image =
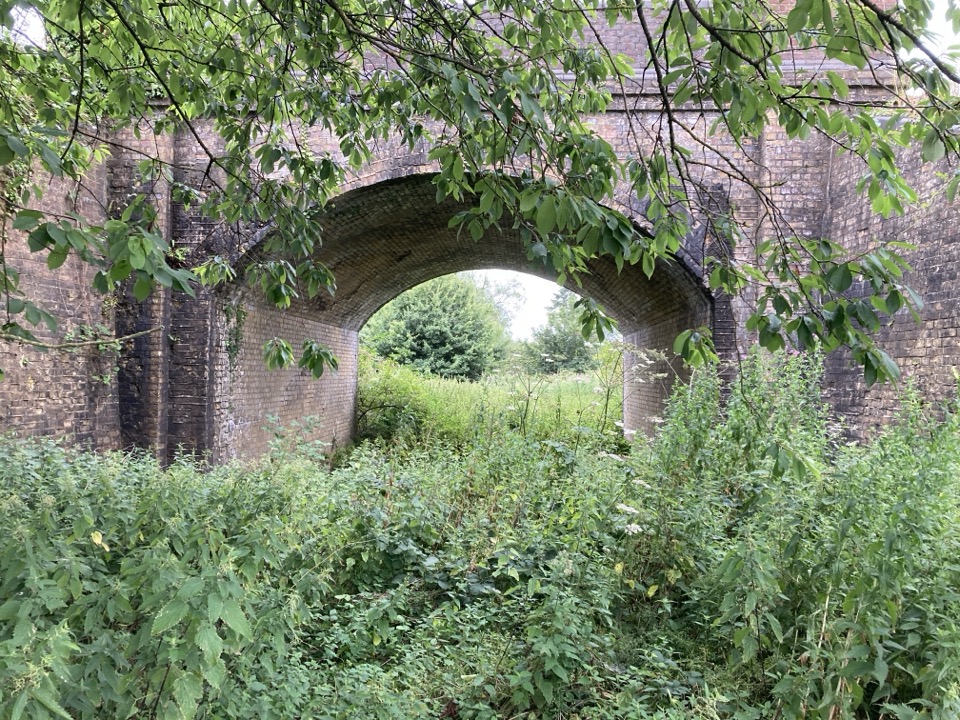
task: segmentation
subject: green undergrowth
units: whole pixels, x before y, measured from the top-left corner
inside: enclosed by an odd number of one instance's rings
[[[601,438],[614,446],[621,435],[619,421],[622,416],[622,354],[618,349],[603,353],[597,369],[581,373],[566,371],[550,375],[529,372],[519,367],[502,369],[475,382],[424,375],[408,367],[361,350],[357,430],[360,437],[420,444],[438,441],[461,446],[483,441],[493,435],[510,429],[525,438],[560,440],[573,443],[592,442]]]
[[[700,371],[674,397],[658,437],[614,455],[597,442],[481,434],[466,443],[365,442],[333,471],[309,444],[294,453],[278,450],[254,465],[201,470],[185,461],[165,470],[143,456],[78,454],[44,441],[0,440],[0,718],[564,718],[588,720],[957,718],[960,714],[960,448],[956,415],[930,420],[919,402],[910,401],[900,422],[867,446],[845,445],[819,405],[815,360],[751,358],[726,399],[713,371]]]

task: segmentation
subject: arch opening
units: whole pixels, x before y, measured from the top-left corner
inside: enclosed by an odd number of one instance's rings
[[[351,436],[356,392],[356,363],[359,331],[377,310],[405,291],[435,277],[470,270],[504,269],[555,280],[553,269],[530,261],[517,231],[505,226],[499,233],[492,229],[476,242],[457,227],[449,227],[450,218],[470,205],[450,200],[437,203],[432,174],[395,178],[351,190],[331,202],[320,217],[324,240],[313,256],[330,269],[336,280],[336,293],[295,299],[288,310],[281,312],[261,302],[246,301],[243,338],[238,349],[230,345],[231,329],[226,327],[219,335],[220,355],[233,351],[232,361],[218,363],[216,427],[224,429],[216,440],[218,458],[257,453],[264,442],[253,416],[277,415],[282,422],[312,415],[322,419],[318,433],[339,444]],[[695,273],[681,261],[659,264],[651,279],[637,266],[625,266],[620,272],[608,257],[591,260],[580,288],[568,281],[569,290],[594,298],[617,322],[626,343],[642,348],[668,350],[682,329],[712,324],[713,301]],[[315,381],[299,370],[270,371],[260,370],[262,345],[274,336],[285,337],[294,345],[312,337],[328,345],[339,358],[340,368]],[[625,395],[624,426],[628,431],[650,431],[669,389],[651,385]]]

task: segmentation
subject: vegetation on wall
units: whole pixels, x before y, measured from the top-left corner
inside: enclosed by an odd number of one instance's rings
[[[745,144],[773,125],[792,139],[821,134],[862,160],[862,201],[886,217],[919,200],[901,174],[896,148],[917,143],[926,162],[958,154],[958,109],[950,87],[960,74],[928,41],[932,4],[925,0],[828,2],[801,0],[787,13],[768,0],[615,2],[585,5],[569,0],[493,0],[465,3],[430,0],[333,0],[321,3],[112,0],[48,0],[28,4],[39,28],[33,37],[16,31],[26,12],[19,1],[0,1],[0,166],[17,169],[4,178],[2,221],[17,233],[0,242],[0,340],[33,343],[35,327],[57,321],[25,292],[7,243],[41,254],[53,270],[73,256],[95,268],[93,286],[106,294],[126,280],[141,300],[158,284],[192,294],[197,279],[211,285],[234,280],[250,233],[271,226],[258,255],[243,266],[244,279],[280,308],[334,288],[332,273],[313,256],[322,239],[319,217],[347,173],[364,165],[384,138],[409,149],[425,147],[437,167],[437,197],[475,201],[456,221],[474,240],[503,223],[517,225],[529,255],[564,277],[576,277],[596,254],[641,266],[649,274],[674,256],[696,220],[727,236],[717,249],[757,242],[743,253],[705,258],[711,287],[752,300],[750,325],[766,348],[848,345],[869,381],[897,376],[896,366],[869,338],[886,316],[921,302],[903,283],[904,265],[895,242],[855,256],[836,238],[804,237],[794,231],[770,186],[752,183],[737,158],[718,153],[714,134]],[[140,137],[177,131],[197,144],[202,172],[188,181],[158,158],[146,157],[133,169],[131,191],[102,224],[74,213],[36,209],[50,175],[82,191],[87,171],[119,144],[114,132],[127,130]],[[631,125],[617,151],[584,121],[611,106],[610,88],[624,89],[640,69],[664,108],[660,125],[652,130]],[[150,198],[168,182],[176,199],[211,221],[220,246],[189,248],[190,268],[161,233]],[[714,182],[703,163],[725,183],[752,185],[770,233],[754,241],[722,203],[710,202]],[[602,45],[604,26],[631,22],[641,57],[627,60]],[[645,208],[641,228],[611,205],[618,182]],[[314,344],[305,344],[298,361],[315,373],[333,358]],[[705,129],[684,124],[680,107],[720,110]],[[681,345],[690,360],[711,355],[708,334]],[[339,152],[319,152],[301,139],[320,132],[333,136]],[[268,345],[271,366],[298,362],[292,347]],[[859,72],[879,82],[875,93],[861,96],[849,78]],[[827,59],[798,74],[791,63],[804,54]],[[955,194],[960,174],[943,178],[948,199]],[[867,290],[863,299],[846,293],[856,283]],[[960,9],[950,3],[947,17],[956,25]]]
[[[578,718],[582,720],[953,720],[960,712],[960,423],[952,405],[942,420],[913,400],[898,423],[865,447],[845,445],[819,403],[817,359],[753,356],[723,402],[714,368],[701,369],[671,400],[660,435],[616,454],[594,444],[505,433],[477,434],[457,450],[439,439],[413,446],[398,439],[361,444],[334,470],[316,447],[298,437],[279,437],[275,451],[256,465],[202,471],[183,461],[164,471],[146,457],[73,453],[46,441],[0,441],[0,716],[14,720],[119,718],[398,719]]]

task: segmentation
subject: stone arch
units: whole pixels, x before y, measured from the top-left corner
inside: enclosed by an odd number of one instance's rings
[[[343,442],[352,431],[356,378],[357,333],[376,310],[407,289],[438,276],[465,270],[497,268],[529,273],[553,280],[555,272],[528,260],[517,230],[490,230],[478,242],[448,223],[451,217],[470,203],[448,200],[438,204],[431,174],[413,173],[353,187],[331,201],[317,220],[322,223],[324,241],[314,256],[332,270],[338,286],[334,296],[322,292],[313,299],[299,299],[283,314],[257,300],[244,299],[245,317],[242,347],[237,351],[235,329],[221,326],[215,346],[220,349],[214,398],[215,458],[260,452],[266,440],[257,425],[268,414],[291,420],[303,415],[322,415],[320,435]],[[714,302],[699,280],[698,269],[683,260],[661,264],[649,280],[638,266],[627,266],[619,273],[610,258],[592,260],[577,291],[594,298],[617,320],[627,342],[643,348],[669,349],[676,335],[685,328],[712,324]],[[328,344],[340,358],[340,369],[316,381],[297,370],[271,371],[263,370],[260,349],[274,334],[298,342],[312,336]],[[669,389],[669,384],[630,385],[625,393],[625,428],[649,431]],[[227,293],[216,300],[222,305],[238,302]]]

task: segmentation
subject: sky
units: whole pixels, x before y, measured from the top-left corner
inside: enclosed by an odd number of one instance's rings
[[[940,36],[939,48],[944,49],[949,46],[954,46],[960,42],[960,38],[953,33],[950,25],[944,17],[948,4],[948,0],[934,0],[933,4],[934,8],[933,16],[943,18],[938,22],[935,18],[931,23],[930,29]]]
[[[507,284],[518,289],[522,297],[523,301],[513,314],[510,331],[514,339],[519,340],[530,339],[534,330],[547,322],[547,309],[560,286],[553,282],[528,274],[505,270],[482,270],[470,272],[471,275],[483,277],[492,283],[500,285]]]

